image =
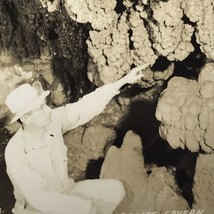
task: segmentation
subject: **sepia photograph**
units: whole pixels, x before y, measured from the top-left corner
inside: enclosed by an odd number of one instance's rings
[[[0,0],[0,159],[0,214],[214,214],[214,208],[214,0]]]

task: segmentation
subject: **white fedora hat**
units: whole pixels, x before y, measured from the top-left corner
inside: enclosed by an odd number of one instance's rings
[[[8,96],[7,97],[6,102],[5,102],[7,106],[13,114],[14,116],[10,123],[10,124],[16,121],[24,115],[35,108],[44,101],[45,97],[46,97],[49,95],[50,91],[45,91],[41,93],[40,93],[33,87],[30,84],[26,83],[19,86],[19,87],[10,92]]]

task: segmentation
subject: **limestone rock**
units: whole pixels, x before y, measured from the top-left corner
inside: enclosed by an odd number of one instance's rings
[[[92,126],[88,128],[86,128],[82,126],[70,131],[66,133],[64,137],[64,141],[68,149],[68,172],[69,176],[76,180],[80,180],[84,178],[87,167],[89,160],[95,160],[99,158],[104,156],[106,146],[107,148],[109,143],[110,145],[115,138],[116,138],[116,134],[114,130],[110,128],[106,128],[102,126],[96,125],[98,126]]]
[[[171,0],[162,2],[164,1],[153,2],[151,6],[153,13],[153,17],[156,22],[150,22],[150,26],[152,31],[153,37],[153,47],[158,51],[160,55],[165,56],[171,61],[176,60],[182,61],[184,59],[194,50],[193,46],[191,43],[191,37],[193,33],[193,28],[190,24],[185,24],[182,20],[183,12],[181,7],[183,0]]]
[[[181,77],[173,77],[168,83],[168,87],[164,90],[159,98],[158,104],[156,110],[156,118],[161,122],[159,130],[160,135],[163,139],[167,140],[170,145],[174,148],[187,148],[193,152],[199,151],[200,147],[204,152],[210,153],[214,151],[214,146],[213,142],[214,136],[213,128],[214,120],[214,83],[213,79],[214,73],[214,63],[207,63],[203,68],[199,75],[198,81],[193,80],[189,80]]]
[[[204,52],[209,59],[214,59],[214,41],[213,37],[214,29],[214,19],[212,18],[214,14],[214,9],[213,0],[206,0],[202,1],[198,0],[186,0],[184,1],[185,5],[184,10],[185,13],[192,22],[196,23],[196,30],[197,28],[196,35],[197,41],[200,46],[201,51]]]
[[[214,203],[213,205],[214,197],[214,185],[213,181],[214,177],[214,168],[213,163],[214,159],[214,155],[213,153],[211,154],[200,154],[197,159],[196,170],[195,168],[194,184],[193,188],[194,198],[193,209],[204,209],[204,213],[208,214],[212,214],[214,209]]]
[[[101,170],[100,178],[112,178],[120,180],[123,182],[126,190],[126,196],[117,209],[114,213],[131,212],[139,213],[146,212],[152,212],[163,213],[167,210],[175,210],[173,209],[182,210],[189,209],[187,203],[177,192],[177,187],[173,177],[165,168],[155,168],[151,170],[151,174],[148,175],[144,166],[144,160],[142,154],[142,148],[141,141],[140,137],[131,131],[126,133],[123,141],[123,145],[119,148],[112,146],[109,150],[107,154]]]

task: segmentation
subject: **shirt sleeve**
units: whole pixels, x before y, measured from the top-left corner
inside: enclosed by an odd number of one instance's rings
[[[119,93],[119,89],[116,88],[114,84],[110,83],[105,85],[86,95],[78,101],[74,103],[68,104],[62,107],[56,108],[54,111],[55,116],[60,117],[62,124],[62,129],[63,133],[86,123],[92,119],[92,118],[101,113],[112,98]]]
[[[34,171],[29,167],[21,151],[18,147],[7,147],[5,153],[5,158],[7,167],[7,171],[9,176],[13,183],[14,180],[18,188],[31,206],[40,211],[46,213],[76,214],[88,213],[91,208],[91,201],[74,196],[59,193],[48,190],[44,187],[46,186],[42,178]]]

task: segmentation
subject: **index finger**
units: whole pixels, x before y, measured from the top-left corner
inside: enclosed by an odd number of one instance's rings
[[[139,66],[135,68],[137,70],[135,71],[140,71],[148,67],[150,64],[146,64]]]

